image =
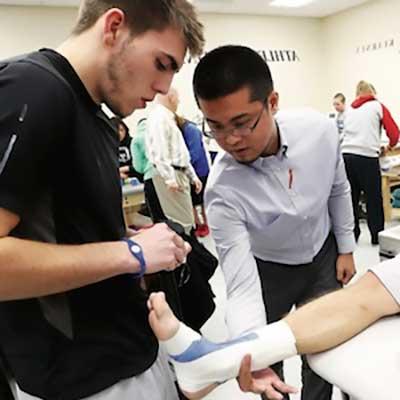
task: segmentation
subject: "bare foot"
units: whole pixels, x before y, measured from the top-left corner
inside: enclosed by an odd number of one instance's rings
[[[152,293],[150,296],[147,304],[150,312],[149,315],[149,322],[152,329],[157,338],[162,341],[165,341],[172,338],[177,332],[179,328],[179,320],[176,318],[165,299],[165,295],[162,291],[157,293]]]

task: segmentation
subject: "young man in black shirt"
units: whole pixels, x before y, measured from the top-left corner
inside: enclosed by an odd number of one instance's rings
[[[192,55],[201,54],[203,42],[202,29],[192,6],[185,0],[113,0],[83,0],[74,32],[56,51],[45,49],[31,54],[21,60],[0,63],[0,96],[7,99],[0,109],[0,344],[13,378],[17,399],[71,400],[91,398],[106,400],[171,400],[177,396],[163,359],[158,353],[158,344],[147,323],[146,297],[140,286],[140,277],[146,274],[173,269],[184,261],[190,246],[162,224],[128,239],[123,220],[118,165],[118,142],[108,119],[99,107],[103,102],[117,115],[124,117],[141,108],[157,94],[167,92],[173,76],[182,65],[187,48]]]

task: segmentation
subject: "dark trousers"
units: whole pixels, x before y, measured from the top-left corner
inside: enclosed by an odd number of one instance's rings
[[[381,181],[381,172],[378,158],[368,157],[351,154],[343,154],[347,176],[351,186],[353,208],[355,223],[354,233],[357,241],[360,234],[359,219],[359,203],[361,191],[363,191],[366,199],[367,219],[368,227],[371,235],[371,239],[374,244],[378,244],[378,233],[384,229],[384,218],[382,194]]]
[[[152,179],[144,180],[144,190],[146,203],[150,212],[150,215],[153,222],[156,223],[163,221],[165,221],[166,218],[163,211],[157,194],[153,183]]]
[[[337,246],[334,236],[330,234],[321,249],[310,264],[288,265],[256,259],[261,283],[264,303],[266,307],[268,324],[274,322],[286,316],[293,306],[297,307],[316,297],[341,287],[341,283],[337,282],[336,275]],[[332,385],[325,381],[310,369],[305,357],[302,357],[302,400],[330,400],[332,393]],[[283,363],[281,362],[272,366],[275,372],[283,379]],[[288,400],[289,395],[283,397]]]

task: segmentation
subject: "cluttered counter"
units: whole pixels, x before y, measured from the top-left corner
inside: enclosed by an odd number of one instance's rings
[[[144,185],[140,183],[136,183],[132,184],[131,182],[125,182],[122,187],[123,204],[123,209],[125,221],[127,226],[131,225],[135,214],[139,211],[145,200],[144,193]]]
[[[391,190],[393,187],[400,186],[400,149],[396,148],[384,157],[380,158],[381,169],[382,179],[382,193],[385,222],[389,222],[394,218],[400,218],[400,208],[396,208],[392,207],[392,197]]]

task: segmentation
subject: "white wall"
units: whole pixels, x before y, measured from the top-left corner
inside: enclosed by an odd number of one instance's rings
[[[330,110],[331,95],[338,91],[343,91],[350,101],[354,98],[356,83],[362,79],[369,81],[376,87],[380,100],[387,105],[394,115],[395,119],[400,120],[400,28],[399,20],[400,12],[400,0],[378,0],[325,19],[322,23],[324,43],[323,42],[324,60],[321,69],[325,74],[323,91],[326,93],[325,102],[321,104],[321,109]],[[383,42],[394,38],[394,46],[373,51],[356,53],[359,46]]]
[[[214,14],[204,14],[200,17],[205,27],[206,45],[206,51],[225,44],[239,44],[249,46],[256,50],[267,50],[288,49],[295,50],[300,58],[300,62],[269,62],[274,79],[276,88],[279,92],[281,97],[281,106],[288,107],[303,105],[318,107],[321,101],[319,89],[322,83],[321,77],[319,73],[319,67],[322,61],[319,41],[317,39],[321,34],[321,21],[315,19],[299,18],[286,18],[251,16],[226,15]],[[190,115],[195,106],[191,91],[192,72],[195,65],[185,66],[181,74],[176,77],[176,86],[184,89],[182,95],[186,96],[185,106],[181,109]]]
[[[54,48],[66,38],[73,26],[77,13],[77,8],[28,7],[0,6],[0,59],[24,53],[43,47],[50,47]]]

